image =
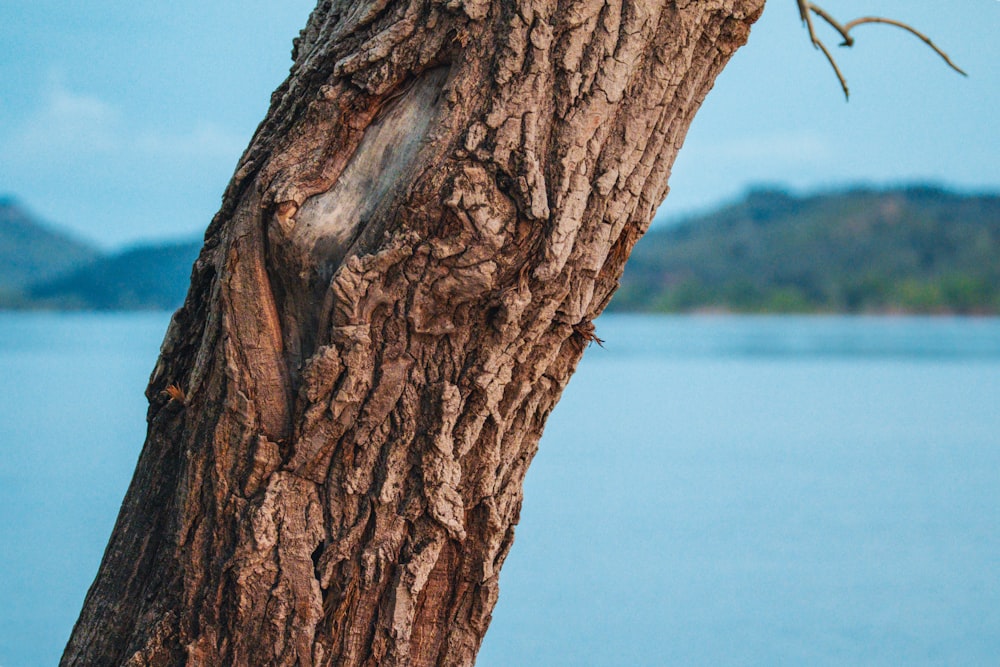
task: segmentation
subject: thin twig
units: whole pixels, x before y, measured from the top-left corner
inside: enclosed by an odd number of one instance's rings
[[[878,17],[865,17],[851,21],[844,26],[844,29],[849,32],[852,28],[866,23],[891,25],[902,29],[912,34],[920,39],[933,50],[954,70],[964,76],[968,76],[966,72],[956,65],[945,52],[935,45],[929,37],[910,26],[904,23],[890,19]]]
[[[801,19],[806,26],[813,46],[822,51],[833,69],[840,83],[846,99],[849,100],[849,90],[845,79],[838,65],[830,52],[816,34],[814,25],[811,16],[811,12],[815,12],[845,36],[845,41],[850,39],[849,35],[843,29],[838,22],[825,12],[806,0],[798,0]]]
[[[822,42],[817,41],[816,43],[821,50],[825,55],[835,72],[845,95],[845,99],[849,100],[849,89],[846,80],[832,55]]]
[[[812,11],[822,18],[831,26],[840,33],[844,41],[840,46],[852,46],[854,42],[853,38],[849,34],[849,27],[842,25],[827,12],[814,4],[809,3],[809,7]]]
[[[797,0],[799,8],[801,20],[806,26],[811,40],[814,46],[818,48],[819,41],[816,35],[810,12],[811,4],[806,0]]]
[[[953,69],[964,76],[968,75],[952,61],[947,54],[933,43],[930,38],[909,25],[899,21],[878,17],[864,17],[842,24],[831,15],[809,0],[796,0],[801,18],[806,27],[811,41],[814,47],[822,51],[835,72],[846,98],[849,99],[849,91],[847,83],[835,59],[822,41],[817,36],[811,14],[815,13],[840,34],[843,39],[841,46],[852,47],[855,41],[850,33],[853,28],[868,23],[891,25],[903,29],[919,38],[932,49]]]

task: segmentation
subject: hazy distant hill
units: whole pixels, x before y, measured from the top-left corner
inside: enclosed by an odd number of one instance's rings
[[[37,220],[12,198],[4,197],[0,199],[0,294],[13,295],[32,282],[48,279],[61,273],[91,262],[100,256],[99,251],[90,245],[50,228]]]
[[[610,305],[612,310],[679,312],[699,310],[725,310],[741,312],[839,312],[1000,313],[1000,195],[962,195],[931,187],[911,187],[888,190],[856,190],[799,197],[775,190],[751,192],[740,201],[713,212],[649,233],[638,245],[626,269],[621,288]],[[26,222],[26,215],[7,200],[0,210],[0,248],[9,254],[0,265],[0,285],[22,285],[21,296],[0,293],[0,307],[90,309],[173,309],[181,305],[200,242],[142,246],[96,260],[97,251]]]
[[[175,309],[182,304],[189,283],[191,268],[201,248],[201,243],[193,241],[160,245],[138,246],[107,257],[51,280],[33,284],[25,293],[35,307],[99,310]]]
[[[780,191],[753,191],[741,201],[711,213],[649,234],[639,242],[627,266],[620,291],[611,304],[611,309],[671,312],[713,309],[746,312],[841,312],[1000,313],[1000,195],[964,196],[933,187],[911,187],[889,190],[858,190],[799,197]]]

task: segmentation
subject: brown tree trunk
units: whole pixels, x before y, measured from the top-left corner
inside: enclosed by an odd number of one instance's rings
[[[321,0],[295,45],[292,69],[238,167],[194,269],[186,304],[173,318],[148,388],[148,437],[101,567],[63,657],[63,665],[472,665],[497,599],[499,570],[514,538],[525,474],[547,417],[593,335],[592,323],[614,291],[626,259],[665,195],[670,168],[697,107],[763,7],[763,0]]]

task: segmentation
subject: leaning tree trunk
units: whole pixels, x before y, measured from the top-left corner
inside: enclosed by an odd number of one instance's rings
[[[292,69],[242,160],[206,237],[185,305],[173,318],[149,385],[148,437],[98,574],[62,659],[63,665],[471,665],[497,601],[499,570],[513,540],[526,472],[548,415],[594,334],[593,324],[618,284],[625,260],[665,195],[670,168],[697,107],[763,7],[762,0],[322,0],[295,44]]]

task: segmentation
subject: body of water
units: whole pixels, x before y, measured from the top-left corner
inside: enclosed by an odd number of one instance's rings
[[[501,596],[479,660],[480,667],[688,665],[997,665],[1000,644],[1000,321],[992,319],[665,317],[605,316],[597,324],[606,347],[592,346],[551,420],[528,478],[521,526],[502,575]],[[55,665],[98,564],[144,437],[144,388],[169,318],[155,315],[0,314],[0,600],[0,667]]]

